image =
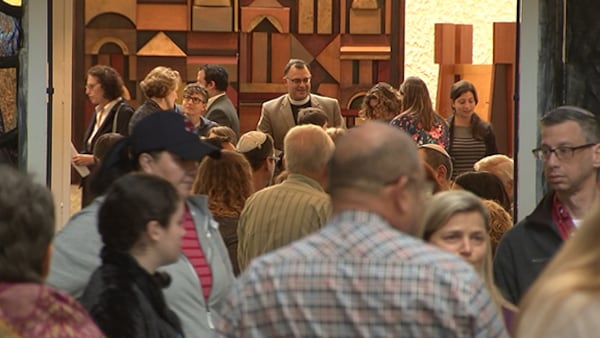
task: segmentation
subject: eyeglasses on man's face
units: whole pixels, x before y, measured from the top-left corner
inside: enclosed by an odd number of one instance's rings
[[[534,157],[539,160],[548,160],[553,152],[558,160],[568,160],[572,159],[574,155],[577,150],[585,149],[593,146],[598,143],[589,143],[582,145],[573,147],[569,146],[561,146],[554,148],[548,146],[544,146],[532,150]]]
[[[306,84],[310,83],[311,79],[312,78],[308,77],[306,78],[288,78],[286,79],[290,81],[295,85]]]
[[[89,83],[85,85],[85,89],[87,90],[91,90],[93,89],[101,83]]]
[[[184,95],[183,98],[183,100],[191,100],[194,104],[205,103],[206,103],[206,101],[199,97],[192,96],[186,95]]]

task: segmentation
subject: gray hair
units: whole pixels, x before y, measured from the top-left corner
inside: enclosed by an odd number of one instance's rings
[[[300,125],[289,130],[284,139],[284,155],[286,162],[286,167],[291,173],[308,174],[315,174],[320,172],[326,167],[328,162],[334,151],[335,146],[332,140],[322,127],[311,125]]]

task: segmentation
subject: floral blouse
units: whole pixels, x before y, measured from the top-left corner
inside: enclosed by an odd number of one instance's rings
[[[434,115],[434,121],[432,129],[428,131],[424,130],[421,124],[418,120],[415,114],[410,113],[397,116],[390,122],[390,124],[399,128],[402,129],[409,134],[418,145],[429,144],[436,144],[448,149],[449,143],[449,128],[445,120],[438,115]]]

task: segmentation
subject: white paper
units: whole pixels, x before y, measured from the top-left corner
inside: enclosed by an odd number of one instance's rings
[[[90,173],[89,169],[85,166],[77,165],[72,161],[71,162],[72,166],[73,166],[80,176],[84,178],[88,176]],[[79,153],[73,144],[71,142],[71,158],[79,154]]]

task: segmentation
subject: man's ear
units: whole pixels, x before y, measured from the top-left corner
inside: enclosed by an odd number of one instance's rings
[[[391,184],[386,188],[390,188],[391,199],[393,200],[395,208],[400,212],[405,213],[407,206],[407,198],[410,193],[407,189],[408,188],[409,178],[405,176],[401,176],[395,183]]]
[[[447,174],[448,172],[446,166],[442,165],[439,165],[437,169],[436,169],[438,181],[443,182],[447,181]]]
[[[593,160],[592,162],[594,167],[596,168],[600,168],[600,143],[599,143],[593,146]]]

